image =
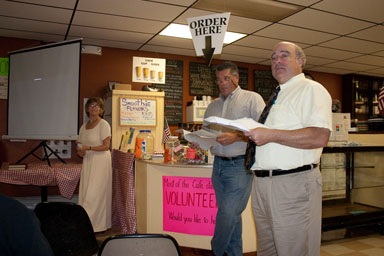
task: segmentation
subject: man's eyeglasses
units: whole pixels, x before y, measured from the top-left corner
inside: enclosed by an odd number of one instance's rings
[[[91,103],[90,108],[100,108],[100,105],[98,104],[92,104]]]
[[[231,77],[227,76],[223,76],[225,77],[222,79],[217,78],[216,80],[216,84],[217,82],[218,84],[222,82],[228,82],[232,81]]]

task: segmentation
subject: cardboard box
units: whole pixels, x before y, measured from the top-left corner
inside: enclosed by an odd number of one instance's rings
[[[114,87],[115,90],[132,90],[132,85],[130,84],[115,84]]]

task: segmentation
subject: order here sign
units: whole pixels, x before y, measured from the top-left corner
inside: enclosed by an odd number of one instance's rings
[[[206,49],[207,45],[206,37],[211,37],[211,44],[209,47],[215,48],[213,54],[220,54],[222,50],[222,47],[226,30],[229,22],[230,12],[224,13],[204,16],[189,18],[187,19],[194,45],[197,56],[204,56],[203,49]]]

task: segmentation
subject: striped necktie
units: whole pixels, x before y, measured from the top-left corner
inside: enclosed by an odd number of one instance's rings
[[[246,151],[245,163],[244,163],[247,170],[250,170],[253,165],[255,161],[255,149],[256,145],[254,141],[252,140],[248,140]],[[274,92],[269,99],[267,104],[263,110],[263,111],[258,121],[259,123],[264,124],[271,109],[276,100],[277,97],[280,90],[280,86],[277,86],[274,91]]]

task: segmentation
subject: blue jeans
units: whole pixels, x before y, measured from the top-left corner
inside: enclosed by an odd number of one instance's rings
[[[242,223],[241,214],[246,207],[251,191],[253,178],[253,174],[248,174],[244,166],[244,159],[230,160],[223,160],[219,157],[215,157],[213,166],[212,181],[215,192],[218,209],[214,235],[211,242],[212,250],[216,256],[223,256],[225,251],[228,256],[238,256],[243,255],[242,248]]]

